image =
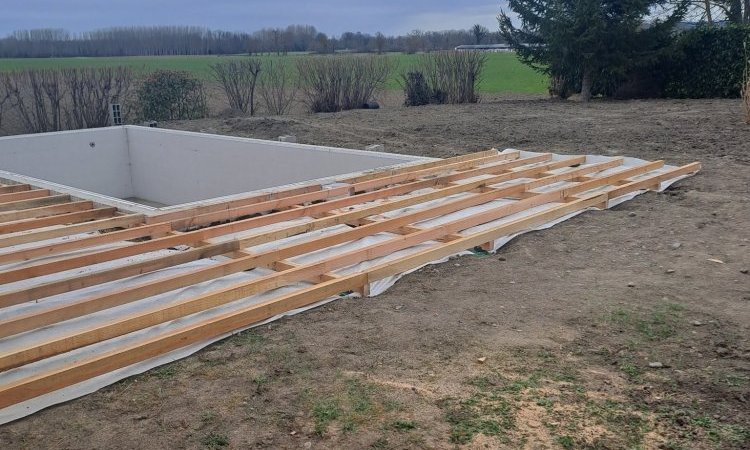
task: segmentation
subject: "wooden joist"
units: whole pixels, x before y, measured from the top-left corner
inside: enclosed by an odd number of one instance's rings
[[[199,313],[208,311],[263,292],[270,298],[260,303],[234,304],[226,312],[165,327],[155,334],[105,352],[94,352],[0,385],[0,409],[173,350],[213,338],[295,308],[309,305],[346,291],[368,292],[368,284],[479,245],[488,248],[495,239],[530,229],[559,218],[591,208],[603,208],[613,199],[700,170],[698,163],[665,170],[661,160],[623,168],[623,157],[587,165],[585,157],[553,158],[552,153],[523,157],[519,153],[490,151],[373,172],[342,180],[334,187],[308,185],[155,215],[123,214],[111,208],[25,185],[0,186],[0,264],[19,264],[0,268],[0,312],[13,311],[20,304],[31,305],[11,314],[0,314],[0,379],[3,371]],[[165,302],[145,302],[155,296],[261,267],[273,270],[269,274],[233,283],[220,289]],[[64,301],[47,302],[47,298],[120,280],[119,287],[71,297]],[[23,345],[2,346],[20,333],[29,334],[43,327],[59,331]],[[343,275],[335,271],[411,249],[397,258]],[[297,263],[293,258],[348,244],[349,250],[332,251],[308,263]],[[230,257],[172,273],[157,272],[221,255]],[[125,304],[131,305],[128,313],[105,320],[96,314]],[[86,327],[60,328],[66,321],[87,316],[95,319]],[[426,221],[461,212],[436,226],[426,226]],[[254,247],[295,236],[300,237],[259,250]],[[361,239],[378,235],[376,244],[353,245]],[[129,278],[150,273],[158,275],[146,281]],[[297,289],[288,295],[276,293],[281,286]],[[60,274],[75,268],[83,272]],[[470,231],[483,224],[482,232]]]

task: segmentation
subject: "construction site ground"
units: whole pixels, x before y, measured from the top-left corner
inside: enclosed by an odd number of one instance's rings
[[[162,124],[166,127],[267,139],[292,134],[302,143],[358,148],[380,143],[390,152],[445,157],[496,147],[549,152],[632,156],[679,165],[700,160],[704,170],[660,194],[648,193],[610,210],[585,213],[549,229],[520,236],[494,255],[465,256],[409,274],[383,295],[367,299],[343,299],[314,310],[247,331],[211,346],[190,357],[128,379],[92,394],[0,427],[0,448],[479,448],[747,448],[750,444],[750,125],[744,124],[739,100],[662,100],[579,103],[518,96],[495,96],[474,105],[404,108],[397,98],[385,100],[382,109],[266,118],[221,118]]]

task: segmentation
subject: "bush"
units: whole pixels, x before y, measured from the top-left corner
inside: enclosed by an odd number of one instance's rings
[[[745,43],[750,41],[750,26],[708,27],[700,27],[682,34],[677,39],[668,57],[664,59],[661,68],[665,77],[664,94],[669,97],[684,98],[738,98],[742,90],[743,75],[745,68]]]
[[[371,100],[376,90],[381,89],[391,73],[393,68],[387,57],[379,56],[326,56],[301,58],[296,61],[299,75],[300,87],[304,95],[304,101],[312,112],[334,112],[344,110],[360,108]]]
[[[118,99],[127,96],[133,76],[131,69],[120,67],[110,68],[85,68],[58,70],[27,70],[0,74],[0,109],[12,110],[16,115],[25,132],[34,133],[86,128],[102,127],[110,124],[109,104]]]
[[[255,90],[257,81],[262,68],[261,60],[257,58],[249,58],[240,60],[231,60],[214,64],[210,66],[213,76],[221,85],[228,99],[231,109],[247,114],[254,115],[255,111]]]
[[[405,93],[405,106],[417,106],[429,104],[431,101],[430,89],[422,72],[414,70],[402,75],[402,82]]]
[[[63,78],[67,88],[69,101],[65,102],[64,110],[67,128],[72,129],[104,127],[110,125],[110,114],[109,105],[126,99],[133,79],[133,72],[130,68],[122,67],[108,67],[104,68],[91,68],[67,69],[63,71]]]
[[[426,92],[429,103],[446,103],[457,104],[478,102],[479,98],[476,92],[487,57],[486,53],[472,52],[445,51],[428,54],[420,57],[417,66],[402,76],[407,106],[423,104]],[[411,104],[412,100],[417,103]]]
[[[208,112],[203,85],[201,81],[185,71],[159,70],[146,77],[141,84],[137,92],[138,115],[141,120],[177,120],[203,118]]]
[[[565,99],[569,98],[573,91],[573,87],[567,77],[563,75],[559,74],[557,75],[550,76],[549,85],[549,92],[550,96]]]
[[[259,91],[265,105],[267,112],[274,115],[282,115],[287,113],[293,102],[297,91],[297,78],[292,68],[280,61],[267,60],[265,64],[264,70],[259,80]]]

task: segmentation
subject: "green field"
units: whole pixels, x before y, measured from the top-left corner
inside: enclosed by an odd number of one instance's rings
[[[130,67],[139,72],[148,72],[158,69],[184,70],[192,72],[204,79],[210,79],[210,65],[217,61],[228,58],[242,58],[243,56],[160,56],[156,57],[112,57],[90,58],[34,58],[0,59],[0,71],[38,68],[103,67],[120,65]],[[513,53],[490,53],[480,88],[481,92],[494,93],[544,93],[548,90],[546,77],[521,64]],[[416,62],[418,55],[392,54],[387,57],[394,59],[399,68],[404,69]],[[305,55],[289,55],[285,56],[263,56],[263,58],[283,59],[291,64],[296,58],[309,57]],[[399,69],[397,69],[387,84],[389,89],[399,89],[398,78]]]

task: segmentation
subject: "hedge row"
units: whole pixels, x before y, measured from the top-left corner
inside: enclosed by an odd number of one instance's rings
[[[710,27],[700,27],[681,34],[676,40],[669,52],[660,65],[664,77],[663,94],[668,97],[681,98],[736,98],[740,96],[743,77],[746,63],[750,49],[750,26]]]

